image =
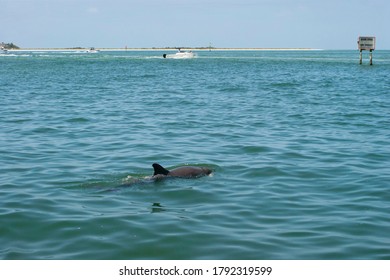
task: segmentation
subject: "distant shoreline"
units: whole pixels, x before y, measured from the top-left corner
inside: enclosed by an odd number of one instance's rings
[[[212,48],[205,47],[197,48],[184,47],[180,50],[189,51],[247,51],[310,51],[321,50],[323,49],[305,48]],[[95,48],[96,50],[103,51],[175,51],[179,48],[170,47],[165,48]],[[66,51],[85,52],[89,50],[89,48],[22,48],[12,51]]]

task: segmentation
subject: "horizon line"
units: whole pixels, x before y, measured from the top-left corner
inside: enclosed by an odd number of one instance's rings
[[[222,50],[326,50],[322,48],[295,47],[191,47],[185,46],[187,47],[93,47],[95,50],[108,50],[106,51],[115,50],[119,50],[123,51],[142,50],[154,51],[175,50],[179,49],[186,50],[215,51]],[[10,50],[17,51],[51,50],[55,51],[56,50],[79,51],[82,50],[88,50],[92,48],[92,47],[21,47],[18,49],[8,49]]]

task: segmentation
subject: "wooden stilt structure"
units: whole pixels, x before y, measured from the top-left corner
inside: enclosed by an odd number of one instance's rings
[[[370,61],[370,65],[373,65],[373,58],[372,51],[375,50],[376,37],[374,37],[360,36],[358,39],[358,48],[360,52],[359,59],[359,63],[362,64],[362,59],[363,61],[362,54],[363,50],[367,50],[371,53],[369,55]]]

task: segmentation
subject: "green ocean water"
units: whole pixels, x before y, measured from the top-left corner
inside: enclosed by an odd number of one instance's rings
[[[368,66],[368,53],[364,54],[363,64],[359,65],[359,51],[199,51],[196,58],[183,60],[163,59],[162,52],[130,52],[102,52],[95,54],[68,52],[18,52],[0,56],[0,259],[390,259],[390,51],[374,51],[374,66]],[[214,170],[213,175],[195,179],[173,179],[154,182],[149,179],[154,161],[170,168],[188,164],[208,167]]]

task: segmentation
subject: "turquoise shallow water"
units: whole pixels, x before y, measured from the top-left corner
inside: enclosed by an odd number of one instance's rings
[[[102,52],[97,54],[49,52],[19,53],[0,56],[0,93],[1,97],[0,136],[0,259],[390,259],[390,51],[374,51],[374,66],[368,66],[367,52],[362,66],[357,51],[265,51],[198,52],[197,58],[190,60],[164,60],[160,52]],[[151,175],[154,161],[170,168],[186,164],[206,166],[215,170],[213,176],[191,180],[179,179],[151,182],[144,178]]]

